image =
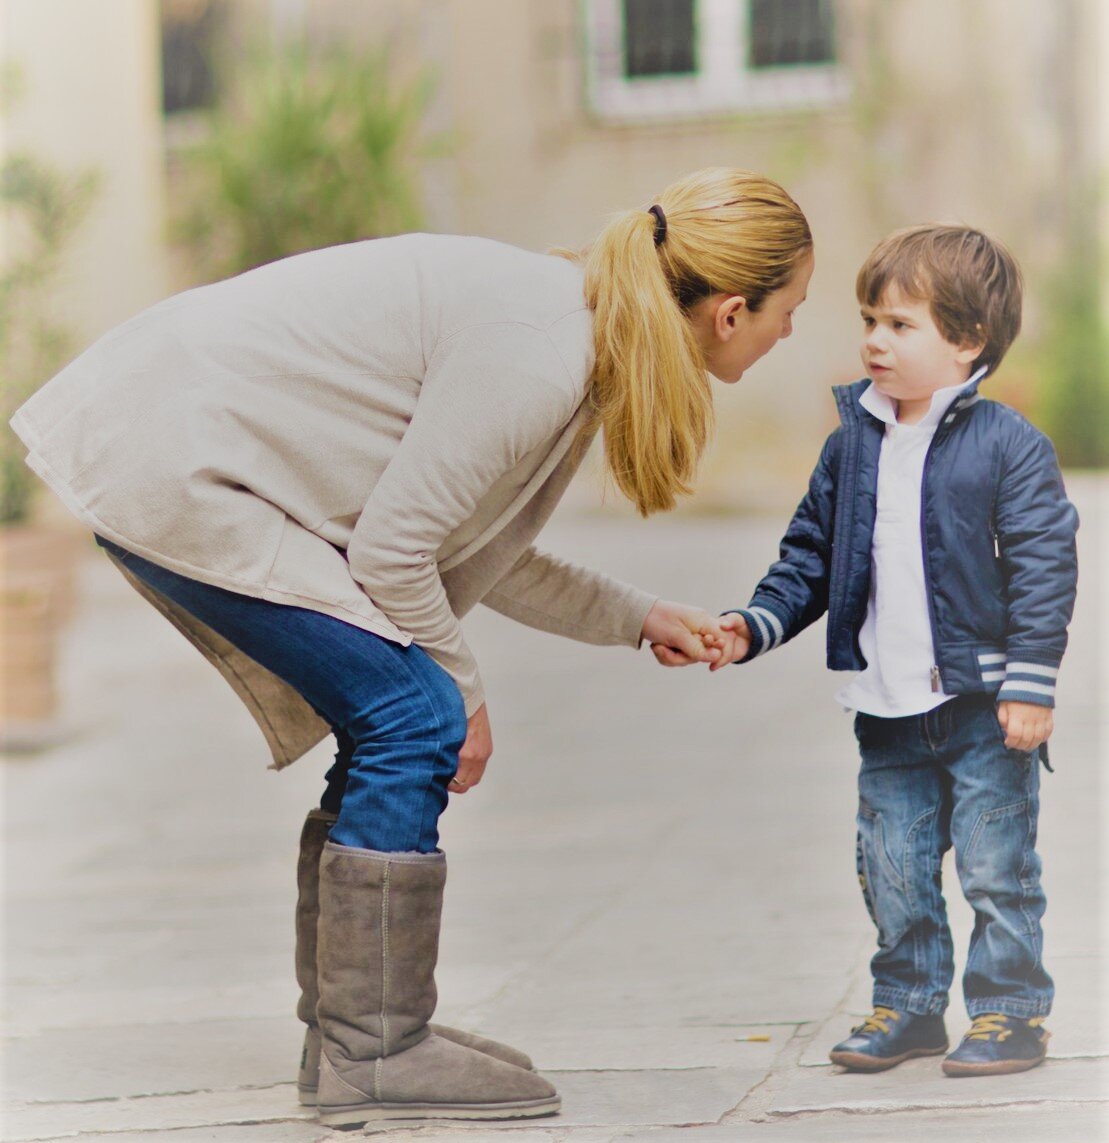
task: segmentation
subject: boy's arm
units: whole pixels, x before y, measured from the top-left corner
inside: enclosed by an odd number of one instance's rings
[[[1027,703],[1049,708],[1054,707],[1055,681],[1067,641],[1067,626],[1072,615],[1077,585],[1077,560],[1075,538],[1078,522],[1077,511],[1067,499],[1053,447],[1045,436],[1028,426],[1004,457],[995,515],[998,551],[1007,590],[1008,613],[1007,660],[998,702]]]
[[[827,440],[803,498],[781,542],[779,559],[761,580],[747,606],[731,610],[744,619],[750,636],[750,646],[736,662],[746,662],[783,644],[819,618],[827,610],[835,502],[835,454],[839,444],[840,430],[836,430]]]

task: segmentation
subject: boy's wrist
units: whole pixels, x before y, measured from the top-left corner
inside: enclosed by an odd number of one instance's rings
[[[763,604],[751,602],[747,608],[735,609],[744,619],[750,632],[751,646],[746,656],[741,661],[746,662],[780,646],[785,641],[785,621]]]
[[[1005,673],[996,697],[998,703],[1005,702],[1027,703],[1043,707],[1054,708],[1056,685],[1061,656],[1053,652],[1034,649],[1009,647],[1004,668]]]
[[[749,644],[745,652],[731,661],[737,664],[747,663],[777,645],[773,637],[773,630],[765,617],[768,613],[764,609],[756,607],[730,609],[722,614],[727,615],[733,614],[741,617],[745,622],[749,639]],[[772,621],[780,630],[780,623],[776,618]]]

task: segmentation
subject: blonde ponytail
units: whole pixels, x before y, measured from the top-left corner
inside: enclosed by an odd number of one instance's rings
[[[592,383],[593,427],[603,428],[605,465],[608,476],[644,516],[674,507],[678,496],[691,494],[695,473],[714,426],[712,394],[702,353],[687,311],[695,302],[716,292],[743,296],[755,312],[770,293],[786,284],[813,241],[801,210],[781,187],[757,174],[731,169],[710,169],[696,173],[667,189],[656,201],[665,213],[665,226],[644,208],[615,217],[583,255],[586,299],[594,315],[595,364]]]

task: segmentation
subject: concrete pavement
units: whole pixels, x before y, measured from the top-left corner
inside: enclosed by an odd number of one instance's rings
[[[1083,591],[1062,678],[1053,774],[1044,776],[1041,842],[1049,904],[1046,958],[1059,988],[1049,1062],[1022,1077],[946,1080],[932,1058],[878,1076],[843,1074],[826,1063],[826,1051],[869,1006],[867,963],[873,938],[854,878],[854,745],[849,722],[830,699],[837,681],[822,669],[823,624],[754,666],[717,673],[658,670],[648,653],[579,645],[527,630],[482,610],[466,623],[486,678],[497,750],[484,785],[455,802],[442,823],[451,867],[438,981],[441,1019],[520,1044],[563,1092],[562,1115],[524,1125],[390,1125],[389,1140],[497,1140],[548,1143],[912,1140],[1090,1141],[1109,1137],[1109,1022],[1106,1007],[1105,727],[1109,482],[1076,476],[1068,482],[1082,514]],[[296,836],[328,760],[324,746],[282,774],[268,773],[261,735],[217,674],[91,549],[82,571],[83,605],[66,639],[64,689],[70,737],[45,755],[3,759],[6,973],[4,1139],[250,1143],[307,1143],[341,1138],[297,1106],[293,1081],[301,1030],[295,1019],[291,927]],[[783,520],[586,518],[559,514],[544,537],[547,547],[667,595],[717,609],[740,601],[773,556]],[[955,888],[948,896],[960,952],[969,932],[969,912]],[[948,1017],[953,1039],[967,1022],[957,1004]]]

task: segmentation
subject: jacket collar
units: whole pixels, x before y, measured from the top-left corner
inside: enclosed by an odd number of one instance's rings
[[[883,423],[860,404],[860,399],[872,384],[871,378],[864,378],[851,384],[832,387],[841,421],[844,425],[868,421],[878,424]],[[941,421],[941,426],[948,426],[975,404],[982,399],[978,391],[980,384],[988,374],[989,366],[983,366],[968,379],[962,393],[951,403]]]

